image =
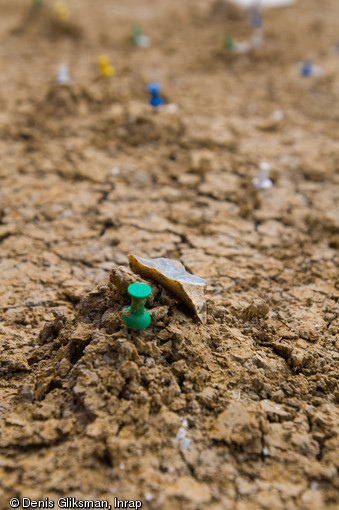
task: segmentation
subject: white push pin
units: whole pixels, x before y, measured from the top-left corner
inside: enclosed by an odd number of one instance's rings
[[[235,52],[240,53],[246,53],[251,50],[251,45],[249,42],[245,41],[241,41],[237,42],[234,42],[234,48]]]
[[[149,48],[151,45],[151,39],[149,36],[142,34],[138,37],[138,47],[143,48]]]
[[[253,183],[256,188],[259,189],[267,189],[271,188],[273,184],[271,180],[269,178],[270,167],[269,163],[265,162],[261,162],[259,166],[259,176],[253,179]]]
[[[68,85],[70,82],[70,78],[68,72],[68,68],[66,64],[61,64],[60,66],[59,64],[58,72],[56,80],[58,84],[63,85]]]
[[[177,113],[179,109],[178,105],[174,103],[170,103],[164,106],[164,111],[169,112],[167,113],[173,114]]]

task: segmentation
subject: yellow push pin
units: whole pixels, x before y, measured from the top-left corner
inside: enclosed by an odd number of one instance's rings
[[[54,13],[56,18],[61,22],[66,22],[69,20],[70,14],[69,9],[67,3],[63,0],[57,0],[54,4]]]
[[[115,69],[110,63],[108,56],[104,55],[100,55],[98,59],[98,63],[101,77],[109,77],[115,74]]]

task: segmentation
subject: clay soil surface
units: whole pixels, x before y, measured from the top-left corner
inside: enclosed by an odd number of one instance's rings
[[[337,510],[339,485],[338,400],[338,312],[339,54],[334,50],[339,34],[339,0],[300,0],[293,6],[264,13],[265,46],[242,56],[222,49],[226,31],[239,41],[250,38],[249,20],[231,18],[208,0],[71,0],[71,19],[63,24],[54,19],[51,1],[33,10],[30,0],[0,0],[0,92],[0,264],[2,281],[0,291],[0,510],[8,509],[11,497],[56,500],[61,497],[102,500],[141,500],[149,510]],[[180,260],[190,272],[206,279],[207,323],[199,324],[191,313],[158,284],[151,283],[152,295],[146,304],[152,315],[152,326],[138,333],[127,329],[120,320],[120,311],[129,304],[128,283],[143,280],[129,271],[127,254]],[[151,81],[160,81],[166,102],[177,104],[154,112],[149,108],[146,86]],[[271,163],[273,187],[263,192],[251,185],[262,160]],[[151,48],[137,48],[131,44],[131,23],[138,22],[152,41]],[[300,77],[296,64],[308,57],[323,68],[322,77]],[[107,53],[116,73],[106,80],[98,77],[97,58]],[[69,67],[72,83],[64,87],[54,83],[58,65],[64,61]]]

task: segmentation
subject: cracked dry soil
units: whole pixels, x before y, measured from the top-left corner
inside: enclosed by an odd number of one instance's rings
[[[317,510],[338,508],[338,295],[339,56],[332,50],[339,33],[339,6],[337,0],[308,0],[300,0],[293,7],[265,12],[265,47],[248,55],[229,55],[221,49],[225,30],[241,41],[250,35],[247,21],[227,18],[222,11],[214,12],[209,2],[201,0],[181,2],[145,0],[123,2],[79,0],[70,1],[72,21],[62,26],[51,18],[51,3],[33,12],[24,0],[1,1],[0,150],[1,157],[0,236],[2,286],[0,290],[0,509],[7,509],[10,497],[101,499],[140,499],[149,510]],[[153,324],[141,333],[125,329],[118,314],[129,302],[126,287],[130,281],[143,281],[128,270],[128,253],[149,257],[162,256],[180,260],[191,272],[207,280],[207,324],[199,325],[187,310],[154,282],[148,305]],[[161,81],[166,101],[178,104],[178,111],[149,111],[145,86],[151,80]],[[263,193],[251,186],[261,160],[271,162],[274,187]],[[294,64],[309,55],[325,69],[322,78],[300,78]],[[144,51],[133,47],[129,39],[130,24],[137,20],[152,39],[152,47]],[[108,53],[117,73],[109,80],[97,79],[96,60],[101,53]],[[53,82],[59,62],[68,63],[73,84],[58,87]],[[270,115],[279,108],[286,115],[279,121]]]

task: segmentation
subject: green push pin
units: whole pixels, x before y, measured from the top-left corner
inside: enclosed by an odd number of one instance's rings
[[[145,308],[145,303],[146,299],[150,296],[151,292],[151,288],[149,285],[141,283],[134,283],[128,286],[128,292],[132,299],[131,306],[123,310],[121,317],[127,326],[132,329],[139,330],[147,328],[151,322],[151,318],[149,312]]]
[[[42,7],[43,3],[43,0],[33,0],[33,3],[34,7]]]
[[[140,25],[134,24],[132,27],[132,36],[133,44],[136,46],[140,46],[140,42],[143,34],[142,29]]]
[[[224,48],[230,51],[233,51],[235,48],[235,44],[233,38],[228,34],[226,34],[224,40]]]

